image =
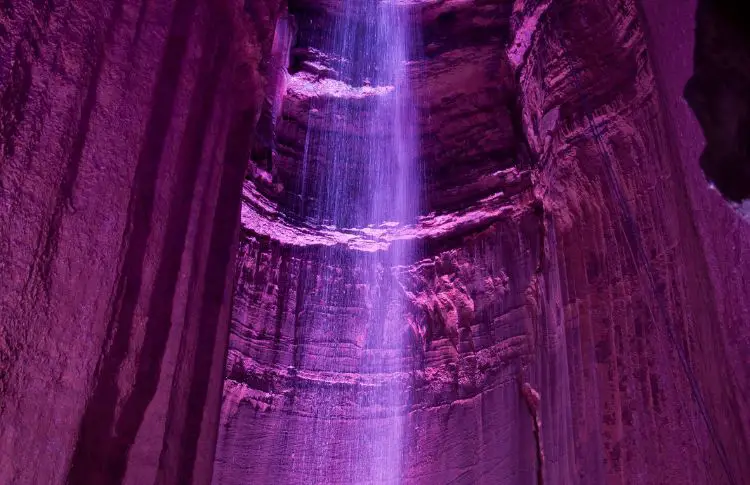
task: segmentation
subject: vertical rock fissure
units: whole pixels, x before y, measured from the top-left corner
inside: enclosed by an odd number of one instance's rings
[[[538,392],[527,382],[523,382],[521,386],[521,393],[524,399],[532,421],[532,430],[535,442],[535,446],[537,466],[537,485],[544,485],[544,459],[541,434],[541,419],[539,407],[541,398]]]
[[[185,422],[185,431],[182,437],[178,479],[176,483],[192,483],[199,441],[201,434],[206,402],[210,392],[218,392],[221,385],[220,375],[221,368],[211,364],[215,362],[214,347],[202,348],[201,343],[206,342],[216,343],[218,348],[226,348],[229,331],[227,327],[215,324],[224,321],[222,313],[228,304],[225,288],[231,283],[233,266],[230,261],[239,241],[240,206],[233,196],[241,191],[250,151],[250,141],[246,134],[250,133],[256,122],[255,113],[249,110],[240,112],[233,121],[227,137],[228,143],[223,162],[219,193],[214,214],[214,231],[211,239],[205,279],[206,284],[202,297],[201,310],[198,320],[197,342],[199,346],[192,363],[194,371],[187,400],[188,410]],[[217,421],[219,416],[210,416]]]
[[[220,36],[213,30],[208,33],[196,88],[192,102],[178,160],[184,161],[184,169],[180,171],[177,188],[172,197],[161,259],[148,309],[147,324],[133,390],[125,402],[114,430],[120,440],[121,452],[125,457],[133,443],[147,408],[156,393],[163,359],[172,325],[173,301],[177,285],[182,256],[185,249],[191,213],[192,195],[196,187],[207,133],[211,119],[221,71],[227,58],[227,43],[220,40]]]

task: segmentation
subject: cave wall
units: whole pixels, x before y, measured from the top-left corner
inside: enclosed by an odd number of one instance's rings
[[[3,276],[0,282],[0,482],[7,484],[173,484],[206,483],[211,475],[239,220],[239,199],[253,132],[263,94],[263,57],[269,48],[280,1],[266,0],[247,3],[231,1],[19,1],[0,1],[0,267]]]
[[[713,102],[711,48],[714,37],[710,12],[691,3],[584,0],[412,1],[425,49],[409,63],[420,121],[425,194],[421,221],[394,236],[418,248],[414,262],[385,270],[373,289],[360,256],[394,249],[394,239],[312,227],[292,218],[306,131],[325,129],[310,111],[325,93],[311,95],[300,78],[318,88],[328,75],[307,45],[290,52],[295,77],[278,76],[294,32],[300,39],[342,10],[340,0],[292,2],[291,13],[313,25],[282,23],[284,7],[278,0],[115,2],[1,2],[0,7],[0,337],[0,483],[217,483],[349,483],[345,455],[323,467],[302,458],[319,446],[344,451],[349,429],[365,426],[376,408],[358,405],[393,385],[405,389],[397,415],[407,431],[402,444],[403,483],[742,484],[748,480],[750,307],[748,225],[707,182],[697,163],[704,149],[702,131],[681,95],[692,75],[688,96],[712,145],[744,149],[715,126],[740,134],[744,114]],[[393,329],[409,344],[404,354],[361,345],[377,330],[365,325],[369,297],[385,288],[403,292],[408,309]],[[393,371],[374,376],[357,375],[358,363],[370,359],[392,361]],[[330,313],[334,331],[305,327],[306,314]],[[335,306],[321,303],[325,280],[340,298]],[[304,439],[323,425],[332,439],[323,443]],[[717,156],[742,172],[740,156],[719,151]],[[694,59],[694,24],[703,31]]]
[[[403,288],[412,305],[400,324],[410,343],[404,359],[409,370],[366,383],[348,371],[368,355],[360,344],[371,329],[363,328],[367,289],[352,252],[388,248],[388,240],[373,242],[353,233],[319,230],[285,217],[296,191],[307,130],[323,129],[308,112],[315,101],[293,78],[285,89],[281,121],[275,126],[278,154],[255,158],[244,193],[243,228],[214,484],[237,484],[276,479],[291,483],[348,483],[344,452],[324,468],[305,461],[319,445],[345,451],[347,427],[365,425],[369,409],[354,405],[369,386],[404,381],[403,483],[509,483],[581,484],[744,483],[750,472],[744,451],[750,438],[747,407],[748,279],[747,225],[707,182],[697,162],[703,148],[700,129],[680,94],[692,72],[694,6],[641,2],[500,0],[492,2],[411,2],[423,25],[424,55],[410,62],[416,80],[425,180],[424,218],[400,235],[419,246],[418,259],[383,276]],[[304,19],[338,12],[338,2],[298,2]],[[331,333],[305,327],[305,314],[329,312],[337,330]],[[304,441],[324,418],[329,420],[331,443]],[[332,280],[334,292],[347,297],[335,306],[320,304],[324,281]],[[335,361],[341,372],[322,371],[323,364]],[[312,79],[318,83],[327,76],[319,64]],[[318,416],[316,409],[335,408],[335,416]]]
[[[698,2],[698,10],[692,2],[687,9],[666,5],[660,6],[643,3],[643,14],[647,21],[651,55],[661,90],[665,115],[669,121],[668,126],[679,151],[679,165],[683,172],[685,186],[689,194],[694,222],[707,263],[707,275],[713,287],[712,304],[716,308],[718,324],[711,327],[718,329],[728,367],[718,380],[725,381],[733,390],[736,399],[722,402],[717,411],[720,421],[724,414],[740,414],[741,426],[734,430],[741,436],[735,439],[732,432],[728,442],[746,442],[750,433],[750,415],[747,411],[748,393],[750,374],[748,346],[750,342],[750,266],[750,225],[743,210],[734,203],[729,203],[713,188],[706,190],[707,176],[694,162],[701,159],[701,169],[705,167],[704,157],[710,142],[704,142],[699,124],[701,116],[693,105],[688,94],[690,82],[698,70],[693,31],[684,27],[694,23],[697,27],[711,21],[712,17],[700,19],[702,2]],[[750,47],[750,42],[730,44],[703,44],[703,51],[711,47],[718,58],[742,58]],[[742,97],[733,100],[737,109],[744,109]],[[742,129],[730,131],[741,139]],[[701,42],[696,30],[695,42]],[[739,160],[740,165],[746,164],[746,160]],[[744,477],[748,476],[748,471],[744,468]]]
[[[749,475],[745,450],[749,435],[747,405],[747,293],[748,260],[742,247],[743,222],[708,184],[696,163],[701,141],[685,103],[678,98],[691,64],[691,17],[683,7],[628,2],[519,2],[516,20],[516,48],[509,51],[520,77],[527,137],[540,162],[536,190],[546,209],[545,333],[550,345],[542,345],[536,371],[541,396],[546,483],[744,483]]]

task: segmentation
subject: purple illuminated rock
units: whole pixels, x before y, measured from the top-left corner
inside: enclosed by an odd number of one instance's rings
[[[315,54],[316,67],[300,62],[287,91],[277,132],[278,163],[258,162],[273,191],[256,181],[246,184],[242,244],[214,484],[240,484],[249,479],[290,483],[348,483],[345,440],[349,427],[364,426],[378,414],[363,397],[385,386],[404,384],[404,406],[392,411],[404,416],[402,483],[527,484],[742,483],[750,473],[741,451],[748,443],[748,296],[747,226],[706,183],[697,162],[701,150],[700,133],[680,94],[690,74],[693,17],[683,7],[594,0],[593,1],[413,2],[411,7],[422,20],[423,55],[412,62],[426,173],[424,215],[413,228],[319,228],[285,218],[295,197],[307,130],[321,129],[308,108],[313,97],[347,93],[345,82],[326,69],[326,57],[315,44],[296,52],[306,59]],[[389,251],[406,241],[416,243],[419,256],[413,263],[385,270],[382,285],[398,285],[411,304],[394,329],[407,337],[401,372],[359,375],[354,371],[364,359],[394,359],[393,353],[367,347],[368,286],[352,252]],[[328,12],[339,13],[337,2],[296,2],[298,19],[320,28]],[[329,329],[312,328],[306,323],[310,312],[331,315]],[[324,443],[308,441],[325,418],[331,439]],[[320,298],[325,287],[348,297],[331,306]],[[321,445],[338,459],[314,462]],[[304,27],[297,42],[306,43]]]
[[[0,270],[0,484],[206,484],[210,478],[217,425],[242,183],[262,96],[260,62],[269,46],[280,2],[255,0],[244,13],[242,2],[197,0],[149,2],[96,0],[42,2],[21,0],[0,3]]]

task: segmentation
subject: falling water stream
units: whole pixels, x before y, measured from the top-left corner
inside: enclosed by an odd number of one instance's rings
[[[310,224],[343,230],[368,228],[387,232],[413,222],[417,215],[420,193],[416,124],[407,68],[414,32],[406,7],[382,0],[342,1],[344,11],[325,35],[323,48],[335,73],[321,102],[311,107],[311,116],[319,116],[324,129],[308,133],[303,164],[302,200],[314,201],[302,208],[302,215]],[[346,255],[346,262],[336,251],[325,253],[320,263],[330,269],[348,265],[356,267],[360,285],[365,288],[365,312],[356,324],[363,329],[358,342],[355,369],[340,367],[346,332],[333,313],[320,312],[307,316],[304,325],[331,336],[339,353],[325,363],[317,363],[318,368],[333,375],[346,372],[363,377],[354,390],[341,393],[333,383],[319,395],[313,427],[305,435],[304,455],[292,458],[303,469],[311,472],[303,479],[310,484],[329,483],[332,465],[350,484],[396,484],[400,481],[405,409],[408,400],[402,376],[405,318],[403,293],[393,275],[394,269],[406,264],[412,251],[408,243],[398,243],[383,251],[355,251]],[[349,298],[330,277],[323,281],[320,298],[321,308],[347,309]],[[361,417],[355,426],[342,427],[335,421],[342,409]]]

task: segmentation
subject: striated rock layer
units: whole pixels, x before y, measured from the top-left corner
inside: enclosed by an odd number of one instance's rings
[[[262,61],[270,47],[280,1],[260,0],[245,3],[232,1],[32,1],[0,1],[0,273],[0,484],[206,484],[211,475],[228,325],[242,183],[263,92]]]
[[[266,139],[258,142],[244,191],[243,228],[213,484],[276,483],[350,483],[350,430],[383,418],[403,420],[402,484],[579,484],[748,483],[750,314],[747,226],[708,184],[699,169],[700,131],[680,95],[691,73],[693,12],[682,7],[628,0],[402,1],[422,23],[423,52],[415,52],[409,64],[419,110],[424,186],[423,216],[408,227],[341,228],[313,226],[299,208],[317,203],[305,198],[302,164],[309,140],[326,127],[316,118],[317,108],[332,96],[350,99],[354,108],[367,109],[367,97],[379,95],[338,78],[315,36],[342,10],[339,2],[306,0],[289,5],[298,38],[292,44],[288,82],[266,95],[281,102],[278,117],[267,116]],[[380,329],[369,324],[370,298],[387,298],[393,290],[410,302],[387,330],[404,336],[404,351],[378,346]],[[377,287],[368,286],[361,255],[396,250],[399,244],[415,244],[418,256],[408,265],[381,269]],[[376,397],[392,388],[405,388],[399,405],[384,409]],[[393,372],[357,372],[369,361],[392,362]],[[312,314],[328,316],[327,327],[309,325]],[[323,454],[335,457],[324,463],[314,460]]]

